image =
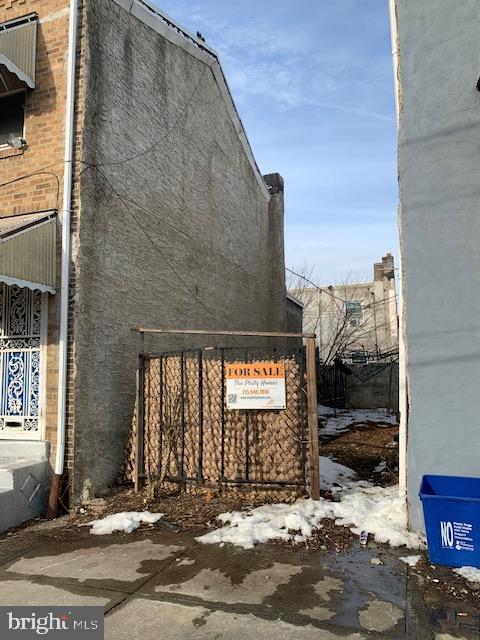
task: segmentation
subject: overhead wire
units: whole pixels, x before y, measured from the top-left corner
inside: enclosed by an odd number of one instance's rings
[[[109,186],[113,194],[122,201],[127,211],[148,240],[154,247],[168,267],[175,275],[190,295],[194,297],[207,314],[217,323],[217,318],[203,302],[180,274],[162,250],[142,225],[141,221],[132,210],[132,206],[151,214],[140,206],[138,202],[132,200],[118,191],[100,167],[118,166],[142,157],[153,151],[160,143],[168,138],[176,128],[188,109],[199,87],[207,69],[205,65],[189,97],[170,128],[165,133],[146,148],[116,161],[98,162],[87,162],[83,160],[79,163],[87,165],[79,172],[79,177],[91,169],[95,170]],[[59,162],[47,165],[39,170],[18,177],[0,184],[0,189],[37,175],[48,174],[53,175],[57,181],[57,208],[59,197],[59,177],[52,171],[46,171],[52,167],[65,163]],[[171,227],[191,240],[186,232],[167,221]]]
[[[121,159],[104,162],[88,162],[81,160],[81,164],[87,165],[79,172],[79,177],[88,170],[93,169],[97,171],[109,186],[113,193],[122,200],[127,209],[149,240],[153,244],[164,260],[190,294],[194,295],[204,309],[210,314],[209,310],[190,288],[149,235],[142,227],[130,208],[128,203],[141,209],[137,203],[117,191],[104,173],[100,171],[99,167],[117,166],[127,163],[151,153],[160,143],[168,138],[173,132],[186,112],[196,94],[207,68],[205,64],[189,97],[170,128],[165,133],[146,148]],[[60,180],[57,174],[49,169],[64,162],[59,161],[46,166],[41,169],[0,184],[1,188],[38,175],[51,175],[57,180],[57,210],[59,205]],[[310,284],[317,290],[344,304],[348,301],[319,286],[307,277],[287,267],[286,271],[302,279]],[[397,296],[375,302],[365,306],[366,309],[375,304],[386,303]],[[189,237],[184,231],[168,223],[172,228]]]
[[[170,128],[161,136],[153,142],[146,148],[122,159],[96,163],[96,162],[89,163],[85,168],[80,171],[80,176],[87,170],[93,167],[97,167],[118,166],[139,158],[151,153],[157,146],[171,135],[185,114],[194,97],[196,94],[208,66],[205,65],[188,99]]]
[[[336,302],[337,300],[342,303],[342,307],[353,300],[348,300],[337,296],[327,289],[321,287],[307,277],[285,266],[285,270],[313,286],[318,292],[324,293],[331,297]],[[316,312],[311,313],[307,312],[312,318],[315,317],[313,325],[315,332],[320,324],[321,318],[326,315],[330,317],[338,314],[334,310],[325,312],[321,310],[320,303],[318,305],[318,313]],[[367,310],[378,304],[388,304],[391,300],[395,300],[398,296],[398,294],[394,294],[393,296],[389,296],[380,300],[374,301],[362,306],[362,310]],[[336,304],[337,310],[342,311],[339,306],[340,305]],[[329,356],[332,347],[330,347]],[[347,285],[339,285],[342,286],[349,286]]]
[[[206,71],[207,66],[205,65],[189,97],[171,127],[161,137],[157,139],[146,148],[131,155],[117,161],[111,161],[99,163],[89,162],[82,160],[79,163],[87,165],[79,172],[79,177],[86,171],[91,168],[97,166],[107,166],[120,165],[148,154],[152,151],[163,141],[169,137],[176,128],[178,124],[186,112],[190,104],[194,97]],[[38,170],[18,177],[0,184],[0,188],[7,186],[42,173],[51,168],[73,160],[67,161],[62,160],[42,167]]]
[[[305,276],[296,272],[289,268],[285,266],[285,270],[294,275],[302,279],[310,284],[318,291],[326,294],[332,298],[339,301],[343,303],[352,302],[352,300],[345,299],[338,296],[333,293],[327,289],[321,287],[311,280]],[[364,308],[368,308],[374,305],[379,304],[385,304],[389,301],[398,298],[398,294],[393,294],[395,295],[364,305]],[[345,287],[350,286],[347,284],[345,285],[337,285],[340,287]]]
[[[288,267],[285,267],[285,270],[292,274],[302,279],[310,284],[317,290],[325,293],[331,297],[335,299],[340,300],[343,304],[347,301],[333,294],[329,291],[319,286],[311,280],[305,276],[296,272]]]
[[[215,324],[218,324],[218,319],[208,307],[203,302],[198,295],[195,290],[190,287],[187,281],[183,278],[175,267],[155,241],[144,227],[138,216],[136,216],[129,204],[128,199],[118,192],[104,173],[96,166],[92,169],[99,174],[110,188],[112,192],[122,201],[128,213],[134,220],[138,227],[153,247],[154,247],[168,267],[182,284],[188,293],[197,301],[207,314],[213,320]],[[134,207],[150,215],[151,212],[136,203]],[[237,338],[233,337],[234,341]]]
[[[0,188],[14,184],[28,178],[37,176],[42,175],[49,175],[55,178],[56,182],[56,209],[58,210],[59,205],[60,193],[60,177],[53,171],[45,170],[56,165],[53,164],[49,165],[43,169],[21,176],[1,184],[0,183]]]

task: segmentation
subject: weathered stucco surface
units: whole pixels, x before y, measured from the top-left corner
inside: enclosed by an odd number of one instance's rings
[[[82,178],[79,236],[74,256],[77,280],[73,325],[75,398],[69,424],[73,431],[73,486],[75,499],[104,491],[114,480],[120,467],[133,409],[137,344],[132,328],[137,326],[263,330],[280,330],[286,328],[283,243],[283,194],[274,195],[269,204],[259,185],[237,135],[211,69],[143,24],[110,0],[96,0],[88,3],[88,47],[86,53],[86,109],[83,145],[85,162],[97,165],[84,171]],[[149,344],[159,350],[192,344],[190,340],[157,340]],[[218,338],[206,341],[218,345]]]
[[[480,93],[475,89],[480,72],[480,40],[478,36],[480,5],[477,0],[465,0],[461,2],[397,0],[400,76],[402,99],[399,139],[399,172],[400,178],[402,257],[405,309],[407,327],[409,412],[408,437],[408,486],[412,525],[416,528],[422,527],[422,514],[417,494],[422,474],[478,475],[480,395],[479,391],[480,365],[477,346],[480,341],[480,214]]]
[[[386,363],[379,362],[366,364],[347,364],[349,372],[346,377],[346,407],[362,409],[387,408],[394,412],[398,411],[398,362]]]

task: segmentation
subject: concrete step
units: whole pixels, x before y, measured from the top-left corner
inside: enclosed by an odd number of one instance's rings
[[[28,460],[20,458],[14,459],[3,457],[0,463],[0,532],[25,521],[42,515],[45,511],[49,488],[50,472],[50,466],[47,460]]]
[[[0,489],[0,532],[4,531],[9,528],[15,526],[16,522],[15,521],[15,492],[11,489]]]
[[[0,440],[0,465],[3,458],[16,458],[36,460],[47,460],[49,455],[49,442],[41,441],[3,440]]]
[[[0,466],[0,490],[9,490],[13,489],[14,482],[13,479],[13,474],[11,469],[7,467]],[[0,464],[2,464],[1,462],[0,460]]]

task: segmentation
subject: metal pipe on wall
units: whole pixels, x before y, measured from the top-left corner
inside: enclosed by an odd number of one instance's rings
[[[58,497],[64,469],[66,418],[67,378],[68,319],[69,303],[69,287],[71,248],[71,215],[73,160],[74,136],[75,82],[76,58],[76,45],[78,14],[78,0],[70,0],[68,47],[67,81],[65,124],[64,173],[63,183],[62,248],[60,300],[60,320],[58,350],[58,402],[56,451],[54,473],[49,499],[48,514],[51,518],[58,513]]]

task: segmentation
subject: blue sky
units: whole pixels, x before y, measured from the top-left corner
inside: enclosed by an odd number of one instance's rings
[[[285,237],[287,266],[295,267],[305,263],[313,266],[315,279],[322,284],[339,283],[347,277],[369,277],[374,263],[388,250],[398,255],[396,216],[397,191],[396,180],[396,136],[388,8],[388,0],[277,0],[273,2],[246,0],[231,2],[216,0],[158,0],[157,5],[193,32],[201,31],[208,43],[219,52],[223,67],[258,163],[263,173],[278,171],[284,176],[286,191]]]

